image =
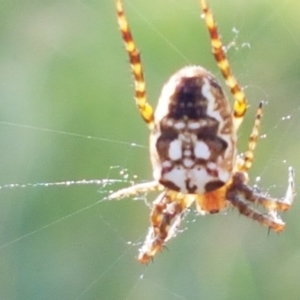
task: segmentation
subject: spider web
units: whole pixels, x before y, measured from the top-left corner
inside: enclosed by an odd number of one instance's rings
[[[113,1],[61,1],[56,3],[24,2],[15,4],[6,0],[1,5],[0,93],[1,99],[0,132],[1,136],[0,175],[0,258],[2,269],[0,277],[0,299],[271,299],[296,298],[300,293],[298,281],[300,263],[297,221],[297,200],[291,211],[283,215],[288,230],[279,236],[271,233],[267,238],[267,230],[233,212],[200,218],[192,211],[185,221],[178,236],[168,244],[168,248],[146,267],[138,264],[135,257],[149,225],[149,205],[155,194],[138,200],[107,201],[107,195],[121,187],[151,179],[151,167],[149,161],[147,144],[148,132],[134,106],[131,75],[117,27]],[[296,4],[290,0],[280,2],[255,0],[250,3],[239,1],[226,1],[226,7],[216,1],[209,1],[218,22],[234,73],[245,88],[250,107],[239,134],[239,150],[245,149],[257,105],[261,99],[265,101],[263,125],[253,167],[250,173],[251,182],[274,196],[283,196],[287,182],[287,169],[291,164],[297,172],[299,168],[298,156],[300,116],[298,98],[300,36]],[[201,64],[214,73],[223,82],[211,54],[206,30],[201,19],[197,1],[154,0],[148,3],[132,0],[126,0],[125,7],[135,38],[142,52],[150,102],[154,104],[163,83],[172,73],[187,64]]]

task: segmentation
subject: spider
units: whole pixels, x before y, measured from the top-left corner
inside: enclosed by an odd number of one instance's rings
[[[236,208],[241,214],[254,220],[276,232],[281,232],[286,226],[276,211],[285,211],[289,209],[293,201],[294,195],[294,170],[290,167],[288,171],[288,186],[283,199],[274,199],[252,187],[248,185],[248,172],[253,162],[254,152],[259,136],[259,130],[262,114],[262,101],[258,106],[248,144],[246,152],[242,155],[237,155],[237,131],[245,115],[248,105],[243,91],[232,73],[221,42],[213,16],[205,0],[200,0],[204,18],[210,37],[213,55],[227,85],[234,99],[233,109],[231,109],[222,89],[213,75],[201,66],[187,66],[172,75],[163,88],[155,112],[147,101],[144,77],[140,54],[133,39],[123,8],[122,0],[116,0],[118,22],[129,58],[135,85],[135,101],[140,113],[150,130],[150,156],[153,169],[153,181],[134,185],[120,190],[111,194],[108,199],[118,199],[152,191],[160,191],[159,197],[153,202],[150,218],[151,223],[144,243],[139,251],[138,260],[142,263],[148,263],[165,245],[176,233],[178,226],[191,205],[195,202],[199,214],[217,213],[230,206]],[[253,207],[259,204],[260,210]]]

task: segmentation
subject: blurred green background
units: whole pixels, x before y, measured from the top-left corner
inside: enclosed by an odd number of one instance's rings
[[[81,185],[45,187],[7,188],[0,190],[0,300],[29,299],[130,299],[190,299],[300,299],[300,228],[298,217],[300,211],[298,198],[290,211],[282,217],[287,223],[286,231],[279,235],[273,233],[233,211],[219,215],[199,217],[192,211],[182,226],[184,232],[168,243],[168,249],[156,256],[154,262],[145,267],[138,264],[136,257],[149,225],[149,209],[143,201],[124,200],[117,202],[104,201],[108,192],[128,185],[131,178],[138,182],[152,179],[147,147],[148,131],[138,114],[133,101],[133,85],[127,58],[116,23],[114,1],[102,0],[18,1],[2,0],[0,4],[0,185],[30,183],[41,183],[88,179],[110,179],[124,181],[113,185]],[[239,150],[245,149],[257,104],[262,100],[266,101],[262,130],[263,138],[259,142],[254,164],[250,174],[252,185],[259,176],[259,186],[275,197],[283,196],[287,182],[287,167],[292,164],[298,173],[300,169],[299,154],[300,117],[299,113],[300,49],[300,2],[294,1],[255,0],[251,1],[237,0],[220,1],[210,0],[210,4],[216,16],[225,46],[231,45],[228,55],[235,74],[246,91],[250,106],[246,119],[239,133]],[[125,0],[124,6],[136,41],[141,51],[146,75],[149,100],[154,106],[163,84],[171,74],[185,65],[200,64],[209,69],[223,82],[210,51],[208,35],[196,0],[153,0],[149,1]],[[149,202],[155,195],[149,195]]]

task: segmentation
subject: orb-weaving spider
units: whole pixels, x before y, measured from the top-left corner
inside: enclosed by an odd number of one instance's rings
[[[142,263],[147,263],[165,244],[169,239],[173,237],[180,222],[188,208],[195,202],[199,214],[216,213],[229,206],[237,208],[240,213],[266,226],[270,229],[280,233],[284,228],[285,224],[278,215],[276,211],[284,211],[290,208],[294,195],[294,174],[293,169],[289,167],[288,185],[285,197],[281,200],[272,198],[247,185],[248,179],[248,173],[253,161],[253,154],[259,135],[259,130],[262,114],[262,102],[258,107],[248,145],[247,151],[242,155],[237,155],[237,131],[243,119],[247,109],[247,103],[244,93],[232,73],[227,59],[211,12],[205,0],[200,0],[206,25],[209,32],[213,54],[234,99],[232,111],[222,89],[212,74],[200,66],[191,66],[185,67],[174,74],[163,87],[155,113],[147,101],[142,66],[139,52],[136,46],[123,10],[122,0],[116,0],[117,8],[118,22],[129,57],[135,84],[135,99],[140,113],[150,130],[150,154],[153,170],[154,181],[138,184],[118,191],[110,195],[109,199],[117,199],[151,191],[162,191],[153,204],[150,220],[151,224],[146,239],[140,250],[138,260]],[[264,211],[259,211],[252,206],[258,203]]]

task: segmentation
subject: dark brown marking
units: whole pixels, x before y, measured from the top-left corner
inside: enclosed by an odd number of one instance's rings
[[[222,181],[214,181],[212,182],[208,182],[205,187],[206,192],[210,192],[218,189],[224,185],[225,183]]]
[[[174,140],[178,138],[178,131],[171,127],[167,127],[169,128],[164,128],[164,129],[161,133],[160,137],[157,140],[156,144],[157,152],[158,152],[160,157],[164,160],[168,160],[169,158],[169,149],[170,143]]]
[[[169,112],[167,117],[177,120],[181,120],[185,117],[190,120],[197,120],[202,118],[206,116],[207,106],[207,99],[203,95],[201,90],[203,83],[202,78],[196,77],[183,77],[180,82],[176,88],[175,92],[170,102],[169,108]]]
[[[204,139],[204,141],[207,145],[209,148],[211,152],[210,160],[215,162],[217,159],[219,157],[223,155],[228,146],[227,142],[225,141],[221,138],[217,136],[213,137],[209,138],[211,139]]]
[[[180,189],[180,188],[174,183],[170,181],[164,180],[160,180],[160,184],[161,184],[170,189],[171,190],[178,191],[179,193]]]
[[[195,185],[191,186],[190,180],[188,179],[185,180],[185,181],[187,192],[188,190],[188,193],[194,194],[196,192],[197,188],[197,186]]]
[[[208,137],[215,136],[217,135],[219,124],[219,122],[215,119],[206,115],[206,116],[201,119],[205,120],[206,125],[201,127],[195,131],[195,133],[199,139],[204,139]]]

